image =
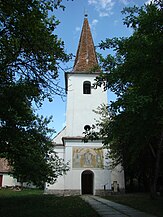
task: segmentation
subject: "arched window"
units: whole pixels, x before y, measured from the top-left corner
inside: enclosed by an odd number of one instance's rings
[[[84,81],[83,86],[83,94],[91,94],[91,82],[89,81]]]

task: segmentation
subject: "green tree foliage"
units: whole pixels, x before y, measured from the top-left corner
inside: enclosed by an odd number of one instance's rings
[[[1,71],[1,79],[6,79],[8,80],[10,76],[16,80],[20,78],[25,78],[37,84],[41,90],[45,91],[50,88],[50,90],[56,94],[61,94],[62,89],[55,83],[55,79],[58,75],[59,61],[68,61],[68,57],[64,51],[64,44],[62,40],[58,38],[58,36],[53,33],[59,22],[54,15],[48,17],[48,14],[54,12],[55,8],[61,7],[60,2],[62,1],[40,0],[29,0],[31,1],[15,0],[11,1],[8,0],[4,1],[0,1],[0,7],[1,9],[0,14],[1,36],[1,63],[0,67]]]
[[[126,8],[122,11],[126,15],[124,22],[127,26],[133,28],[133,34],[127,38],[119,38],[107,39],[100,44],[100,49],[113,49],[115,54],[114,56],[109,55],[105,58],[100,56],[102,67],[106,72],[97,79],[97,86],[105,85],[105,89],[109,89],[115,93],[117,97],[115,101],[111,103],[108,107],[109,116],[97,124],[100,131],[95,135],[104,137],[104,144],[109,146],[110,150],[110,154],[113,159],[115,164],[122,163],[126,173],[126,178],[136,178],[150,184],[150,189],[153,196],[156,192],[156,186],[158,178],[161,172],[160,168],[162,160],[161,161],[163,146],[163,70],[163,44],[162,42],[163,30],[162,26],[163,22],[163,2],[158,0],[150,4],[139,8],[135,7],[131,8]],[[101,114],[106,114],[103,110]],[[92,135],[92,131],[88,133]]]
[[[12,174],[22,182],[32,182],[38,186],[42,186],[45,181],[52,183],[55,181],[58,176],[64,174],[68,169],[68,164],[65,164],[56,154],[53,150],[53,145],[50,138],[50,134],[54,132],[47,126],[50,121],[50,117],[49,119],[41,117],[41,118],[35,115],[32,109],[32,101],[33,97],[39,96],[37,88],[28,82],[22,82],[14,83],[10,86],[3,88],[1,92],[0,114],[1,118],[0,138],[1,144],[0,149],[1,157],[8,159],[9,163],[12,167]]]
[[[0,73],[0,157],[5,157],[12,167],[12,173],[22,181],[32,182],[37,185],[40,185],[46,181],[53,183],[59,175],[61,175],[68,170],[68,164],[65,164],[53,151],[53,145],[49,136],[52,131],[47,126],[51,119],[36,116],[33,106],[34,101],[38,107],[41,105],[41,101],[46,97],[50,99],[50,94],[55,93],[63,96],[63,90],[55,80],[57,78],[60,61],[68,61],[69,57],[64,51],[64,42],[52,33],[60,22],[53,16],[49,16],[49,12],[54,13],[54,9],[60,8],[64,8],[60,3],[62,1],[40,0],[7,0],[5,1],[0,1],[0,23],[1,29],[0,40],[1,50]]]

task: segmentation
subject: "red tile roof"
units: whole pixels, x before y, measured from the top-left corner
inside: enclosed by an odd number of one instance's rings
[[[78,48],[74,65],[73,72],[88,72],[94,67],[98,65],[98,63],[96,55],[93,41],[91,31],[89,26],[88,19],[85,17],[83,25],[81,34],[79,43]]]

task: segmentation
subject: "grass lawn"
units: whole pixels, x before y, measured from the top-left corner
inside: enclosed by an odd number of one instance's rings
[[[149,195],[147,194],[142,194],[138,193],[136,194],[131,194],[117,195],[113,195],[105,197],[105,198],[115,202],[130,206],[141,211],[147,212],[147,213],[155,215],[159,217],[163,217],[163,197],[159,197],[155,200],[151,200]]]
[[[82,217],[99,217],[99,215],[86,203],[79,197],[75,196],[67,197],[57,197],[53,195],[43,195],[43,192],[38,190],[23,190],[19,192],[13,192],[15,191],[4,189],[6,190],[0,190],[0,216],[3,217],[75,217],[73,216]]]

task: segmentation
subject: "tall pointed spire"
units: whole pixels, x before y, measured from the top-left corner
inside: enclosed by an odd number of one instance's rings
[[[76,72],[89,72],[93,67],[98,65],[98,63],[96,55],[93,41],[91,32],[88,21],[87,16],[87,14],[85,14],[84,22],[83,25],[81,34],[79,43],[78,48],[74,65],[73,71]]]

